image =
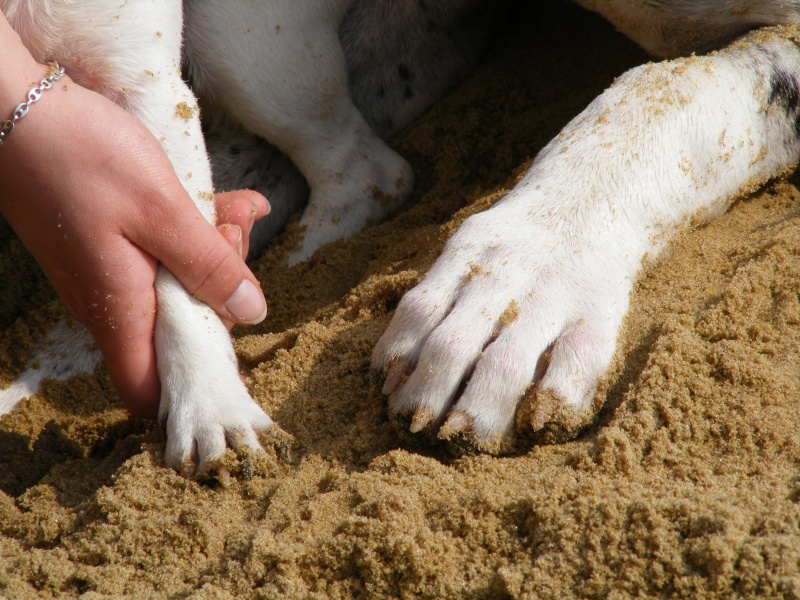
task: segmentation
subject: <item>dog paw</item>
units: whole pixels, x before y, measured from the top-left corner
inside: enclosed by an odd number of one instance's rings
[[[173,382],[164,382],[158,419],[166,433],[167,440],[164,461],[166,466],[183,471],[191,471],[193,463],[198,473],[204,473],[222,457],[228,446],[238,452],[247,449],[257,452],[263,450],[258,438],[269,431],[274,423],[252,399],[238,375],[226,373],[224,378],[213,377],[213,386],[206,385],[209,378],[207,374],[191,374],[185,386],[177,385]]]
[[[502,453],[514,450],[522,440],[557,441],[573,437],[592,420],[594,391],[613,358],[618,329],[628,305],[632,268],[618,235],[575,214],[539,202],[539,211],[530,208],[537,200],[518,193],[489,211],[466,219],[423,281],[403,297],[389,326],[374,350],[371,364],[396,420],[407,423],[410,433],[431,433],[456,445],[464,444],[482,451]]]
[[[358,147],[363,149],[357,157],[347,161],[347,167],[313,183],[308,205],[299,222],[302,238],[298,248],[289,251],[288,262],[290,266],[308,259],[321,246],[340,239],[348,239],[368,226],[381,222],[401,205],[413,188],[413,173],[409,164],[373,134],[366,142],[361,140]]]
[[[154,340],[161,388],[159,419],[167,435],[165,465],[185,472],[193,462],[201,474],[223,455],[227,446],[237,450],[248,448],[258,451],[262,449],[258,437],[272,427],[272,421],[250,396],[238,372],[237,360],[228,331],[212,309],[188,295],[169,272],[160,268],[156,280],[158,307]]]

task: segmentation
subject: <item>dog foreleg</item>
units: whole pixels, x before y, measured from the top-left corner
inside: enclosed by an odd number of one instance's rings
[[[541,430],[547,423],[574,433],[588,422],[598,382],[610,365],[633,283],[645,254],[656,255],[675,230],[694,216],[711,218],[725,212],[734,199],[793,167],[800,156],[800,60],[796,32],[780,29],[755,32],[722,52],[635,68],[619,78],[540,153],[525,178],[494,208],[465,220],[422,282],[403,297],[388,328],[373,352],[373,367],[384,380],[392,411],[411,416],[411,431],[434,430],[444,439],[456,433],[469,433],[477,443],[507,449],[517,417],[517,431]],[[525,395],[524,410],[516,410]]]

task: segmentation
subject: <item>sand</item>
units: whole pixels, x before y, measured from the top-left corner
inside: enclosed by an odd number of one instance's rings
[[[540,147],[619,74],[647,58],[598,18],[554,1],[540,20],[533,11],[516,15],[514,28],[470,79],[392,144],[413,163],[418,179],[414,197],[392,220],[318,253],[309,263],[286,270],[281,261],[292,235],[281,238],[255,266],[270,302],[270,316],[261,327],[235,330],[237,350],[253,396],[280,424],[263,455],[227,458],[228,472],[196,482],[162,467],[164,439],[156,425],[126,417],[101,366],[95,375],[49,385],[0,422],[0,595],[8,597],[372,598],[800,597],[800,215],[800,193],[792,181],[777,181],[739,202],[718,222],[680,234],[660,259],[649,263],[638,280],[618,348],[618,360],[604,387],[605,406],[593,427],[572,443],[536,447],[516,457],[452,456],[444,447],[408,442],[391,427],[383,399],[370,386],[369,355],[401,295],[421,277],[458,221],[496,201],[513,183]],[[38,337],[64,313],[41,274],[5,225],[0,223],[0,384],[20,373]]]

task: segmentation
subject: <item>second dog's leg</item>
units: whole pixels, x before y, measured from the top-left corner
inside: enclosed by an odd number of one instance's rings
[[[187,4],[187,54],[195,87],[211,97],[239,119],[246,129],[270,141],[291,157],[310,185],[311,197],[299,224],[305,229],[301,247],[290,256],[291,263],[305,260],[322,244],[353,235],[369,223],[381,220],[405,198],[412,185],[412,173],[407,163],[374,134],[349,97],[345,60],[337,34],[339,24],[350,3],[346,0],[308,3],[285,0],[262,2],[255,0],[227,3],[210,0],[196,0]]]

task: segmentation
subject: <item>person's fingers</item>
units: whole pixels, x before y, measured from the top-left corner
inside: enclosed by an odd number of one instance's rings
[[[218,225],[227,224],[238,225],[242,231],[242,257],[246,258],[249,248],[249,236],[255,222],[270,212],[270,206],[266,199],[259,193],[249,190],[220,193],[215,196],[216,212]]]
[[[238,190],[234,191],[217,193],[215,196],[215,204],[219,222],[225,222],[226,216],[231,216],[227,213],[234,209],[239,210],[244,208],[247,217],[251,216],[249,211],[253,209],[255,211],[252,215],[254,220],[258,220],[262,218],[270,212],[270,207],[269,203],[264,196],[257,192],[252,190]]]
[[[225,223],[217,226],[217,230],[230,246],[237,251],[242,258],[246,257],[244,246],[244,236],[241,225]]]
[[[188,292],[214,309],[220,316],[241,324],[253,324],[261,322],[266,316],[267,311],[266,302],[257,279],[247,267],[240,255],[214,227],[206,221],[188,197],[176,190],[172,202],[160,203],[156,209],[159,213],[147,221],[152,224],[146,228],[141,227],[127,233],[131,241],[160,261],[181,283]]]

